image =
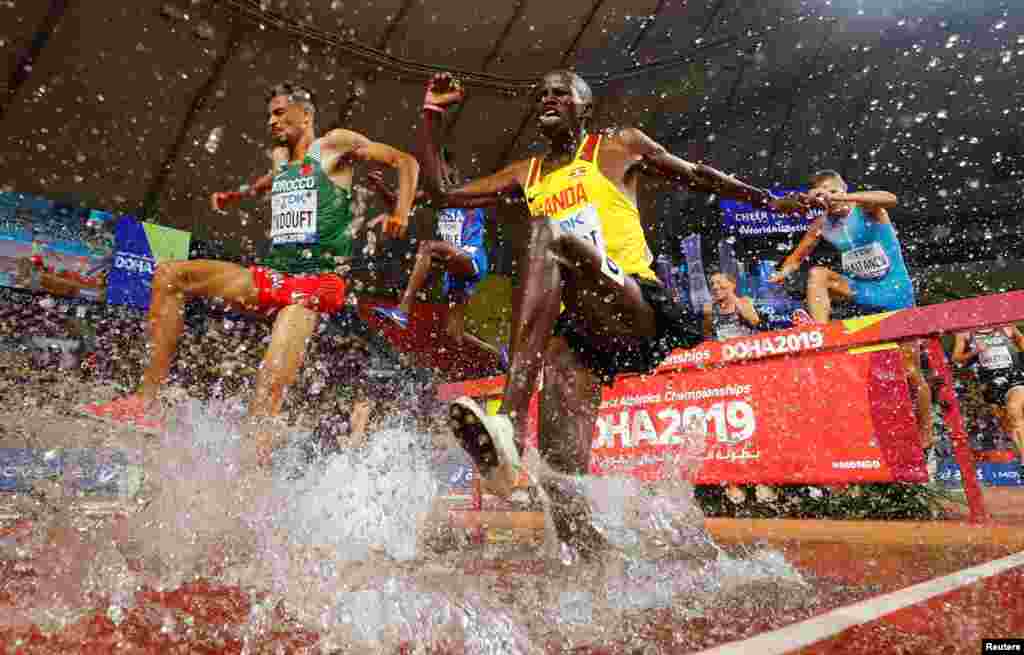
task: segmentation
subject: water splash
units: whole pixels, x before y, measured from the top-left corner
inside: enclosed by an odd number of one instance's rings
[[[532,456],[534,475],[559,478],[571,485],[589,511],[591,526],[609,545],[596,559],[565,558],[552,529],[545,547],[505,546],[469,547],[449,532],[440,479],[431,469],[431,440],[397,421],[375,432],[363,447],[327,457],[308,448],[310,433],[286,428],[287,447],[277,454],[273,476],[251,466],[238,403],[185,401],[179,405],[167,432],[146,450],[144,502],[131,516],[81,530],[72,527],[75,521],[57,511],[31,547],[44,592],[21,618],[55,631],[93,608],[102,610],[111,621],[136,621],[140,611],[157,631],[183,639],[194,631],[192,616],[154,606],[142,594],[144,588],[170,591],[206,579],[242,590],[249,601],[238,626],[213,636],[238,639],[244,652],[256,653],[291,623],[318,634],[322,652],[394,652],[403,643],[457,644],[462,653],[541,653],[550,641],[579,644],[627,638],[623,616],[660,608],[692,613],[751,585],[766,584],[782,591],[804,588],[801,576],[776,553],[756,553],[740,558],[726,554],[704,532],[691,481],[698,459],[691,453],[665,462],[670,482],[648,485],[626,476],[568,478],[546,469]]]

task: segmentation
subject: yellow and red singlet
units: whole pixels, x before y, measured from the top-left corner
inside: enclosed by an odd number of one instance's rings
[[[570,233],[590,241],[625,274],[653,280],[657,278],[651,268],[653,258],[647,245],[638,210],[634,203],[600,172],[598,160],[602,135],[587,135],[571,163],[541,177],[542,158],[532,158],[525,192],[531,216],[549,218],[557,232]]]

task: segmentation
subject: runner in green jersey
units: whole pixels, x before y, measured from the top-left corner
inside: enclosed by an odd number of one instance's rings
[[[320,314],[340,310],[345,303],[346,283],[335,271],[339,262],[350,257],[352,241],[350,231],[353,170],[356,161],[379,163],[397,170],[399,181],[398,199],[394,213],[384,218],[384,232],[391,237],[403,237],[414,199],[419,167],[413,156],[345,129],[333,130],[318,139],[315,135],[316,104],[310,90],[287,82],[273,87],[268,94],[268,127],[275,145],[274,170],[251,186],[245,185],[237,191],[212,194],[211,202],[215,208],[269,191],[271,195],[270,253],[260,265],[249,268],[208,259],[162,263],[155,272],[149,319],[152,355],[138,393],[105,405],[90,405],[83,409],[91,415],[152,430],[160,428],[159,417],[155,415],[157,393],[167,376],[176,345],[183,328],[183,307],[187,297],[218,298],[236,309],[275,316],[270,343],[259,371],[250,417],[263,420],[280,413],[285,388],[295,380],[309,337],[314,333]],[[259,463],[267,464],[274,445],[268,430],[253,431]]]

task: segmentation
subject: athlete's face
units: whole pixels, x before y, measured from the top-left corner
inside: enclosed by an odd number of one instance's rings
[[[582,100],[571,78],[563,74],[553,73],[545,76],[538,89],[535,101],[539,124],[542,132],[549,136],[566,131],[577,131],[590,110],[590,105]]]
[[[835,194],[841,194],[846,192],[846,185],[841,179],[833,177],[829,177],[821,180],[813,187],[809,190],[808,194],[812,196],[822,196],[826,198]],[[829,202],[829,215],[836,217],[845,217],[851,212],[852,208],[848,203],[836,202]]]
[[[735,285],[730,278],[722,274],[713,274],[710,279],[710,290],[714,299],[719,302],[727,300],[735,296]]]
[[[286,96],[274,96],[270,101],[268,107],[268,127],[273,142],[277,145],[293,146],[298,143],[310,123],[310,117],[306,110],[301,104],[293,102]]]

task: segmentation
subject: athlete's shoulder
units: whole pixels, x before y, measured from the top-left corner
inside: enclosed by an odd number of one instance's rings
[[[601,144],[602,151],[617,150],[626,155],[638,158],[649,156],[656,156],[665,152],[665,148],[640,129],[636,127],[621,127],[604,133]]]
[[[369,143],[369,139],[363,135],[354,131],[342,128],[335,128],[320,137],[317,141],[321,146],[336,151],[348,151],[362,146]]]

